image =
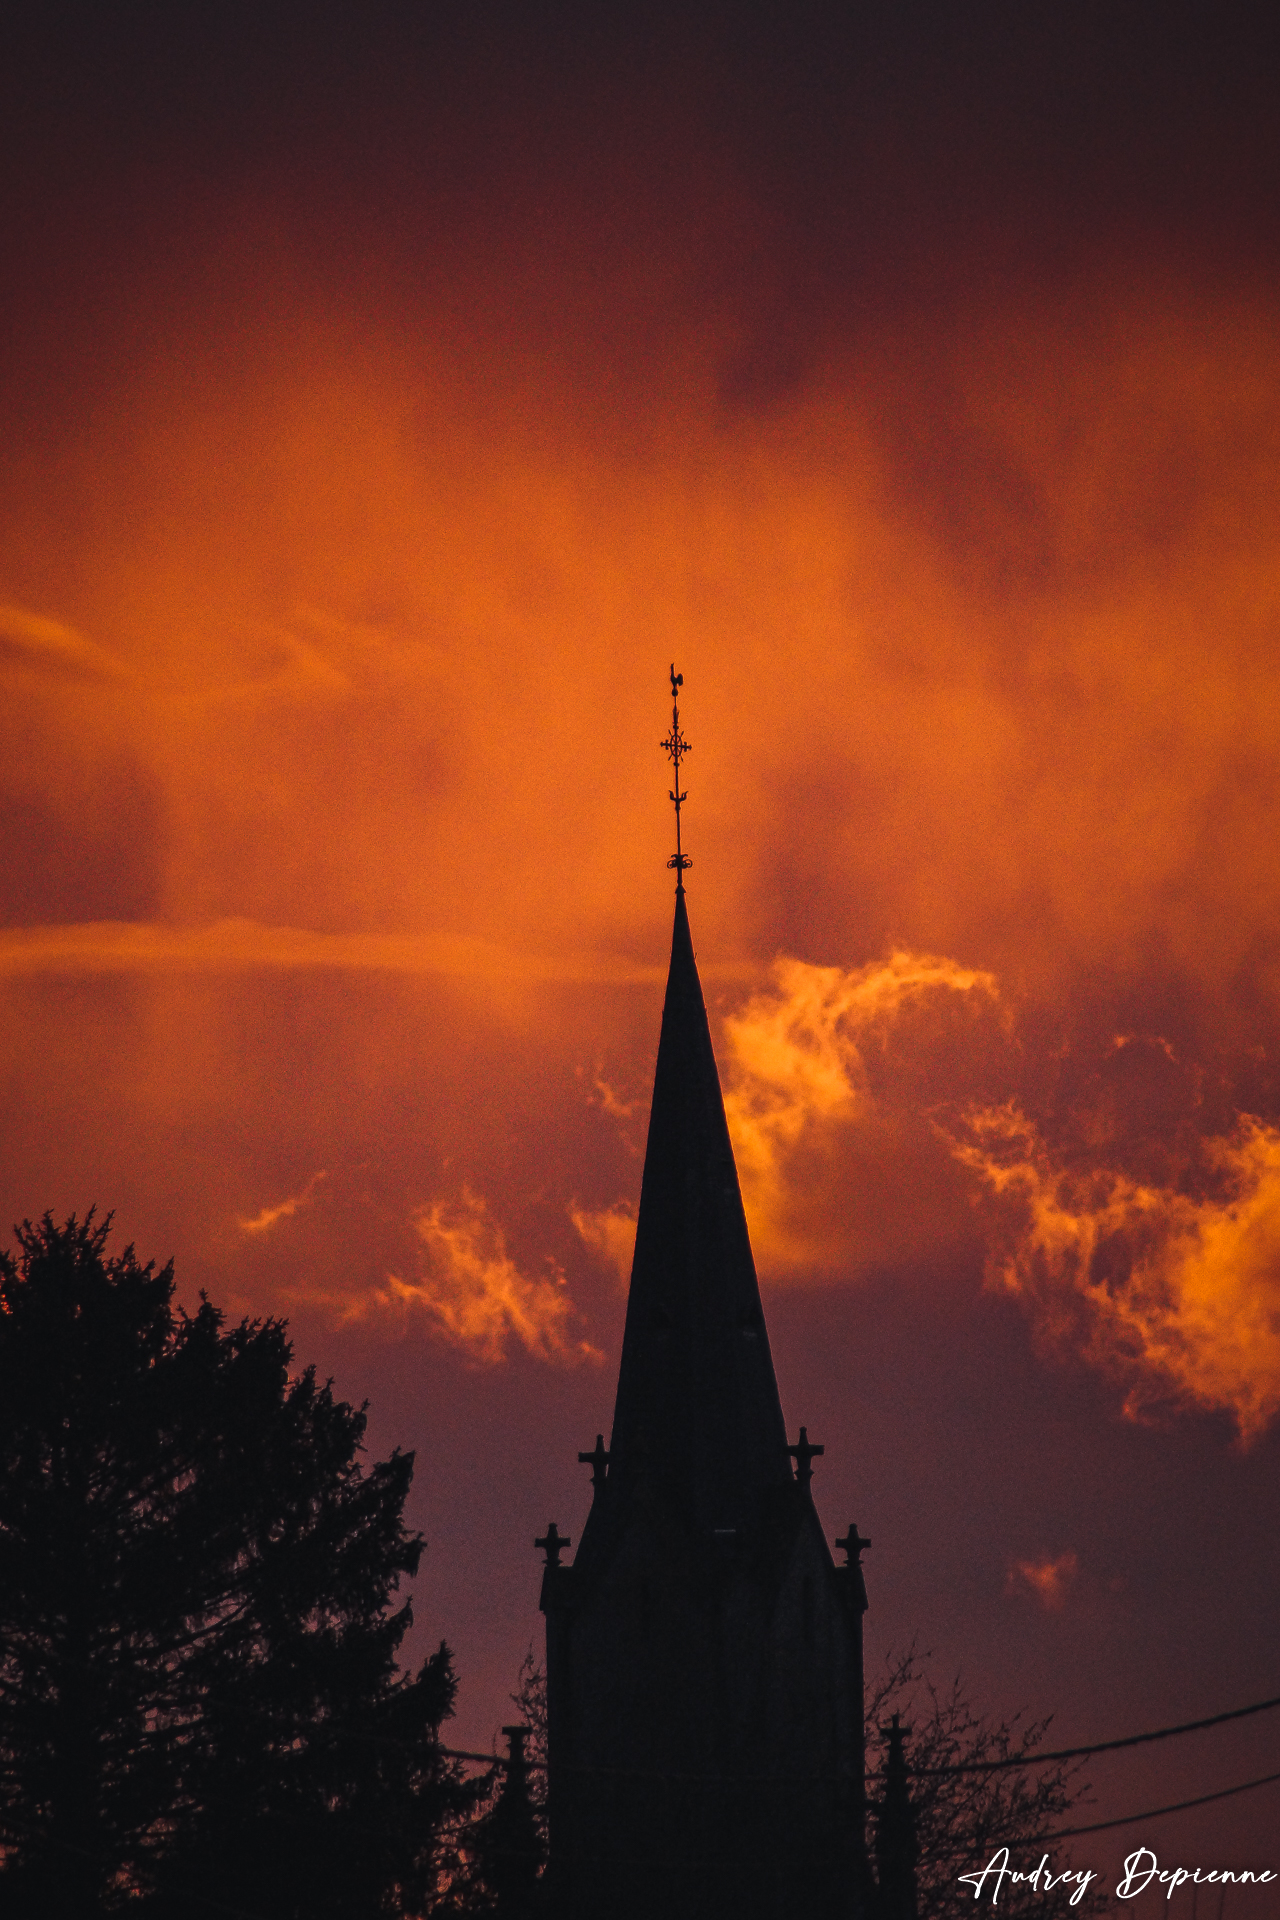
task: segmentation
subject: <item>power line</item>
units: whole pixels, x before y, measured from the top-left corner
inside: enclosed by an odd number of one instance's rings
[[[813,1787],[834,1779],[848,1786],[856,1779],[853,1772],[767,1774],[733,1773],[713,1774],[619,1766],[562,1763],[557,1769],[557,1774],[665,1782],[679,1785],[724,1787],[754,1785],[800,1786]],[[509,1767],[513,1764],[507,1756],[469,1752],[440,1747],[434,1750],[450,1758],[476,1762],[489,1767]],[[523,1757],[516,1765],[526,1770],[549,1771],[549,1762]]]
[[[1280,1707],[1280,1695],[1198,1720],[1098,1743],[1067,1749],[1027,1753],[991,1760],[954,1763],[942,1766],[910,1768],[909,1773],[918,1778],[1001,1771],[1016,1767],[1025,1768],[1134,1747],[1206,1729]],[[678,1775],[643,1769],[570,1767],[566,1771],[622,1773],[635,1777],[679,1779],[686,1782],[719,1780],[722,1776]],[[509,1765],[505,1757],[437,1747],[435,1751],[450,1758],[475,1762],[489,1767]],[[547,1762],[524,1758],[521,1763],[525,1768],[547,1771]]]
[[[1274,1773],[1232,1787],[1192,1799],[1120,1818],[1085,1826],[1032,1836],[1026,1844],[1031,1844],[1098,1832],[1133,1824],[1231,1797],[1280,1780],[1280,1773]]]
[[[492,1754],[486,1754],[450,1749],[440,1746],[432,1749],[432,1751],[453,1759],[476,1762],[489,1767],[509,1765],[508,1757]],[[521,1759],[520,1766],[529,1769],[546,1770],[547,1762],[528,1759]],[[365,1738],[377,1744],[385,1740],[386,1736],[366,1734]],[[409,1744],[399,1742],[395,1744]]]
[[[1266,1700],[1199,1720],[1109,1741],[1067,1749],[1009,1757],[995,1760],[957,1763],[944,1766],[908,1769],[918,1777],[983,1772],[1079,1758],[1153,1742],[1204,1729],[1280,1707],[1280,1695]]]

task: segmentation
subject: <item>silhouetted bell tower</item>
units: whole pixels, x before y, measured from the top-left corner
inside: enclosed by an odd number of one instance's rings
[[[550,1850],[545,1909],[556,1920],[850,1920],[874,1910],[865,1839],[862,1619],[866,1604],[856,1526],[838,1542],[847,1564],[835,1565],[812,1500],[812,1460],[823,1453],[803,1429],[789,1446],[687,917],[680,829],[682,739],[673,667],[672,757],[677,826],[675,917],[612,1434],[578,1457],[592,1468],[593,1502],[573,1564],[560,1564],[567,1541],[549,1527],[541,1601],[547,1632]]]

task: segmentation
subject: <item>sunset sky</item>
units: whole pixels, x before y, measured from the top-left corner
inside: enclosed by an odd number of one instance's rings
[[[788,1422],[826,1445],[813,1487],[828,1533],[868,1533],[868,1668],[913,1640],[986,1711],[1055,1714],[1053,1744],[1108,1738],[1280,1694],[1280,123],[1273,99],[1280,34],[1227,5],[239,5],[11,8],[0,31],[0,803],[4,1083],[0,1221],[114,1208],[118,1241],[176,1267],[181,1299],[289,1318],[297,1353],[371,1408],[371,1444],[417,1449],[413,1518],[428,1534],[411,1651],[449,1639],[462,1680],[455,1738],[487,1748],[540,1620],[534,1535],[552,1518],[577,1541],[590,1492],[576,1453],[609,1428],[671,923],[668,665],[682,670],[689,903]],[[1280,1770],[1280,1713],[1092,1766],[1099,1820]],[[1145,1843],[1168,1864],[1280,1866],[1280,1787],[1072,1846],[1098,1867]],[[1274,1890],[1225,1911],[1274,1916]]]

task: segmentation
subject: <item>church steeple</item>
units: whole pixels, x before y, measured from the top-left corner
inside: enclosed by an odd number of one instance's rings
[[[692,864],[682,845],[680,768],[691,747],[681,731],[678,698],[684,679],[671,665],[672,721],[663,747],[673,764],[676,852],[667,864],[677,875],[673,940],[659,1046],[609,1462],[610,1505],[615,1509],[641,1476],[656,1482],[687,1519],[722,1536],[751,1526],[764,1491],[792,1481],[783,1417],[688,919],[683,875]]]
[[[835,1569],[811,1496],[812,1460],[824,1450],[801,1435],[789,1448],[688,919],[680,828],[682,736],[674,665],[671,734],[663,744],[673,763],[677,834],[675,914],[611,1442],[578,1455],[592,1470],[593,1502],[571,1566],[559,1562],[569,1543],[553,1525],[536,1543],[546,1551],[541,1604],[546,1617],[550,1849],[547,1911],[569,1920],[870,1920],[863,1791],[861,1536],[849,1529],[850,1569]]]
[[[787,1439],[682,887],[677,892],[670,969],[661,1029],[611,1447],[609,1481],[617,1495],[639,1473],[650,1473],[697,1524],[722,1531],[750,1524],[762,1489],[791,1482]]]

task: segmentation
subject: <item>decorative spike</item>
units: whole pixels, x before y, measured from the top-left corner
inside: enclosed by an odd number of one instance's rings
[[[683,684],[683,674],[677,674],[672,662],[670,673],[673,706],[671,732],[661,744],[673,762],[675,785],[668,795],[675,807],[677,844],[676,854],[667,862],[668,868],[677,871],[677,893],[683,894],[683,873],[693,862],[682,853],[680,812],[687,795],[680,788],[680,760],[692,748],[680,731],[678,707],[678,690]]]

